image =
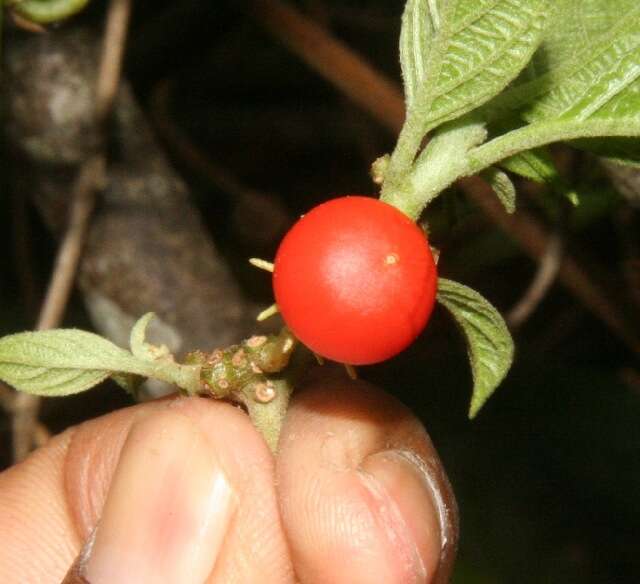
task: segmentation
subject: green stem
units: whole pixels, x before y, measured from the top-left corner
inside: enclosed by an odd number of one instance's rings
[[[395,201],[402,197],[407,187],[405,180],[409,173],[422,144],[425,134],[421,125],[414,120],[412,114],[408,111],[406,120],[399,135],[396,147],[390,158],[381,192],[381,200],[388,202],[395,205]]]
[[[554,142],[584,138],[605,137],[640,137],[640,121],[636,119],[620,120],[556,120],[534,123],[505,134],[469,151],[468,156],[468,165],[465,175],[473,175],[498,162],[515,154]]]
[[[440,193],[454,182],[459,177],[464,175],[467,168],[467,162],[464,154],[471,148],[481,143],[486,137],[486,130],[481,122],[467,116],[443,126],[438,130],[404,176],[401,189],[383,191],[381,199],[395,206],[414,220],[418,219],[425,207]]]
[[[553,142],[606,136],[617,137],[640,136],[640,121],[634,119],[616,120],[556,120],[534,123],[512,131],[483,144],[486,134],[481,122],[467,117],[442,127],[430,141],[416,161],[410,157],[416,145],[417,133],[407,133],[402,140],[402,147],[395,150],[396,166],[386,177],[381,199],[397,207],[414,220],[418,218],[426,206],[440,193],[460,177],[477,174],[503,160],[521,152],[530,150]],[[390,168],[394,161],[392,156]]]
[[[274,398],[266,403],[257,399],[255,392],[255,385],[249,384],[242,389],[243,402],[247,408],[250,417],[254,425],[264,438],[272,452],[276,454],[279,439],[286,414],[290,398],[301,377],[314,360],[312,353],[302,346],[298,346],[292,355],[288,366],[282,373],[276,376],[270,376],[270,384],[275,393]]]
[[[294,389],[293,384],[287,380],[283,379],[273,381],[273,387],[275,391],[275,396],[273,400],[267,403],[261,403],[257,401],[251,396],[246,401],[246,406],[252,422],[256,429],[261,433],[270,449],[275,454],[277,450],[279,438],[291,395]]]
[[[449,152],[435,148],[430,149],[422,164],[416,165],[414,172],[410,175],[404,188],[382,195],[381,200],[393,205],[410,217],[413,221],[417,221],[427,205],[458,178],[464,170],[457,161],[452,160]]]

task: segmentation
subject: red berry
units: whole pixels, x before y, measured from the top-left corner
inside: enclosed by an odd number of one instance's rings
[[[359,196],[348,196],[331,200],[314,208],[300,219],[285,236],[279,247],[275,261],[273,283],[276,302],[287,326],[302,342],[319,355],[337,361],[355,365],[376,363],[394,356],[410,345],[427,323],[434,304],[437,285],[437,270],[425,235],[420,228],[398,209],[376,199]]]

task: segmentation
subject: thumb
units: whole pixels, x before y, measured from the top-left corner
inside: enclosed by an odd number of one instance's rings
[[[277,464],[277,473],[282,514],[297,575],[306,583],[425,583],[440,584],[449,581],[455,557],[458,535],[457,507],[454,495],[441,462],[422,424],[410,411],[389,395],[366,383],[346,380],[343,376],[331,380],[325,371],[305,389],[295,395],[283,428]]]
[[[79,560],[64,582],[118,583],[141,582],[192,584],[209,581],[211,572],[216,574],[214,581],[228,581],[249,569],[264,573],[268,566],[279,566],[274,582],[284,581],[290,569],[285,542],[279,524],[273,477],[273,460],[265,444],[240,409],[196,397],[155,402],[122,410],[84,424],[60,435],[23,462],[0,475],[0,582],[37,582],[59,584],[82,548]],[[260,530],[248,521],[245,510],[248,499],[260,506],[265,524]],[[262,485],[257,494],[254,485]]]

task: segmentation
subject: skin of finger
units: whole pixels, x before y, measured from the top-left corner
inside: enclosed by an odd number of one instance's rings
[[[30,584],[45,582],[57,583],[61,580],[81,545],[77,532],[69,518],[66,499],[63,495],[64,471],[64,462],[71,434],[66,433],[53,440],[47,448],[40,449],[23,462],[0,474],[0,564],[0,582],[13,583],[23,582]]]
[[[190,417],[204,430],[211,444],[216,445],[216,453],[239,498],[238,507],[209,581],[213,583],[222,582],[226,583],[259,581],[267,573],[272,574],[274,583],[285,583],[293,581],[293,573],[275,499],[273,459],[264,442],[251,425],[246,415],[239,409],[228,404],[197,398],[181,398],[168,402],[167,407]],[[78,515],[77,520],[84,528],[85,538],[92,531],[108,489],[104,486],[101,494],[84,487],[86,481],[83,477],[96,474],[96,464],[89,458],[80,454],[77,459],[77,469],[67,475],[79,478],[68,485],[68,491],[84,503],[77,508],[84,510],[82,515]],[[104,477],[103,484],[108,486],[115,463],[101,473]],[[79,435],[77,443],[82,451],[87,451],[81,444],[86,441]]]
[[[58,584],[96,525],[122,448],[132,424],[142,416],[152,416],[160,410],[187,417],[203,431],[238,496],[240,509],[259,506],[258,519],[248,512],[236,513],[214,570],[223,578],[211,577],[210,582],[258,581],[266,573],[273,574],[273,582],[292,582],[292,569],[279,517],[275,494],[273,460],[266,446],[243,413],[230,405],[197,398],[177,398],[132,407],[86,423],[57,437],[22,463],[0,474],[0,540],[7,543],[0,550],[0,582],[43,583]],[[262,485],[257,494],[256,484]]]
[[[119,411],[72,428],[53,438],[43,447],[35,451],[24,461],[0,473],[0,542],[0,582],[59,583],[95,524],[85,525],[77,519],[90,516],[84,499],[90,499],[100,510],[122,446],[131,426],[139,416],[151,414],[160,404],[151,403]],[[86,463],[87,473],[76,477],[74,465],[78,462]],[[89,496],[78,499],[79,491],[72,490],[76,483],[82,483]]]
[[[432,444],[422,425],[408,409],[380,390],[365,383],[333,378],[331,382],[317,380],[296,396],[288,414],[280,443],[277,471],[280,505],[295,567],[299,578],[306,584],[356,582],[385,582],[389,584],[414,581],[404,570],[397,553],[380,541],[386,542],[377,523],[359,474],[364,460],[384,451],[402,451],[419,460],[440,464]],[[440,551],[440,537],[430,537],[428,532],[425,537],[415,536],[423,558],[427,558],[430,575],[437,568]],[[453,526],[446,534],[457,541],[457,510],[451,491],[450,502]],[[433,582],[448,581],[449,565]],[[409,502],[421,510],[431,502]],[[444,490],[450,489],[447,481]]]
[[[213,570],[207,584],[245,584],[249,582],[273,582],[279,584],[294,584],[294,572],[279,512],[275,487],[275,465],[273,457],[263,439],[251,425],[247,416],[237,408],[225,406],[234,412],[234,423],[227,419],[225,424],[209,424],[201,409],[194,407],[192,415],[202,426],[208,424],[208,434],[211,442],[224,445],[222,455],[226,457],[222,464],[233,470],[232,480],[240,493],[240,501],[232,523]]]

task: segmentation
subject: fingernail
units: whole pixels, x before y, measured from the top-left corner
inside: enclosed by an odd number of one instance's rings
[[[457,543],[457,510],[454,497],[439,461],[433,468],[410,452],[390,450],[368,456],[360,467],[372,492],[379,500],[378,515],[386,531],[391,551],[401,573],[399,581],[417,584],[448,582]]]
[[[185,416],[172,412],[164,412],[138,422],[131,431],[124,446],[83,570],[83,577],[92,584],[165,583],[202,584],[212,570],[235,508],[235,497],[229,482],[202,432]]]

